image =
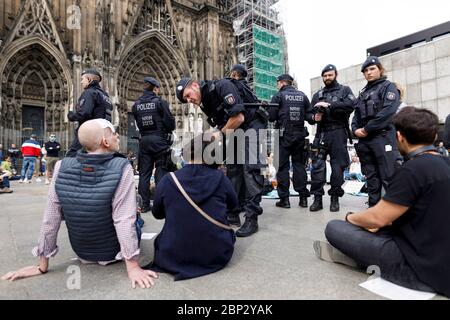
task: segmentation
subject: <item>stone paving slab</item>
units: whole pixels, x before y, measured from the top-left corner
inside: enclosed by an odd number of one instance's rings
[[[78,261],[74,261],[75,255],[70,247],[66,229],[63,223],[58,238],[60,252],[50,263],[50,271],[47,275],[15,282],[0,281],[0,299],[79,299],[94,300],[99,299],[192,300],[227,299],[246,300],[355,299],[383,299],[358,286],[369,278],[365,273],[343,266],[320,261],[315,257],[312,245],[314,240],[324,240],[324,229],[328,221],[337,218],[342,219],[346,211],[363,209],[366,199],[346,195],[341,202],[341,213],[337,214],[328,212],[329,202],[328,196],[324,198],[325,210],[319,214],[311,214],[308,210],[297,207],[298,198],[291,198],[292,210],[282,210],[275,207],[275,200],[264,200],[263,205],[265,212],[260,219],[260,231],[255,235],[246,239],[238,239],[232,261],[223,271],[197,279],[179,282],[174,282],[172,276],[161,274],[154,288],[148,290],[132,290],[127,277],[125,265],[121,263],[106,267],[94,265],[81,265]],[[36,264],[37,259],[32,257],[31,250],[36,244],[46,203],[47,186],[40,184],[23,185],[13,182],[12,187],[15,192],[10,195],[0,195],[0,275],[19,267]],[[68,273],[74,266],[81,271],[81,290],[69,290],[67,284],[72,275]],[[158,233],[162,227],[162,222],[156,220],[149,214],[145,214],[145,232]]]

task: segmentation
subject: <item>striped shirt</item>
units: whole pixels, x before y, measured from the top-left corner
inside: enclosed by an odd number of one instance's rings
[[[129,164],[124,170],[121,180],[116,190],[112,203],[112,215],[119,243],[122,251],[116,256],[116,260],[137,260],[140,253],[135,225],[136,219],[136,195],[134,177],[131,166]],[[58,232],[62,221],[61,206],[55,188],[55,184],[60,168],[61,162],[59,161],[55,166],[53,177],[49,190],[47,205],[41,230],[38,246],[31,251],[35,257],[43,256],[47,258],[53,257],[58,253],[57,238]],[[106,261],[97,263],[101,265],[106,265],[116,261]],[[84,264],[89,262],[80,259]]]
[[[24,157],[39,157],[41,154],[41,148],[39,144],[36,140],[30,139],[29,139],[22,144],[22,146],[21,150]]]

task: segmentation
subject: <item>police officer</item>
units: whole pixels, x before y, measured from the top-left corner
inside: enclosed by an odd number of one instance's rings
[[[289,173],[290,167],[290,158],[292,158],[294,189],[299,193],[300,197],[299,206],[304,207],[308,206],[307,198],[311,195],[306,187],[307,183],[307,175],[305,165],[305,155],[304,151],[305,145],[305,139],[308,135],[308,131],[305,127],[305,119],[312,124],[312,120],[313,114],[309,99],[304,93],[296,89],[293,85],[294,78],[287,74],[277,77],[277,86],[279,90],[278,94],[273,97],[271,103],[275,103],[279,105],[279,109],[278,120],[276,124],[276,129],[280,130],[279,157],[279,169],[277,174],[279,202],[275,203],[277,207],[286,208],[290,208],[290,203],[289,199],[290,193],[290,177]]]
[[[75,129],[74,139],[65,157],[75,157],[77,153],[82,147],[78,139],[78,127],[82,125],[86,121],[99,118],[111,121],[112,117],[113,106],[109,97],[108,93],[103,90],[100,86],[100,82],[102,81],[102,77],[98,71],[94,69],[88,69],[82,72],[81,84],[84,90],[82,94],[79,98],[75,110],[68,113],[68,120],[71,122],[79,122]]]
[[[165,174],[173,169],[168,166],[170,159],[170,147],[171,145],[170,136],[175,127],[175,119],[171,113],[170,108],[168,103],[155,94],[155,89],[160,87],[159,82],[155,79],[147,76],[144,80],[144,93],[135,103],[131,109],[141,136],[139,150],[139,182],[138,191],[142,198],[143,202],[143,212],[147,212],[151,210],[150,203],[150,182],[154,167],[156,167],[155,178],[155,183],[158,184]]]
[[[399,93],[395,85],[389,81],[384,74],[385,70],[377,57],[371,55],[362,65],[361,71],[367,81],[367,85],[361,92],[358,99],[352,124],[353,133],[360,139],[355,148],[360,159],[363,173],[367,178],[367,185],[369,196],[369,206],[372,207],[378,203],[381,197],[382,187],[386,188],[388,183],[394,172],[395,160],[398,153],[395,129],[391,121],[401,103]]]
[[[322,197],[324,194],[324,186],[326,182],[326,164],[327,156],[330,155],[331,165],[331,188],[328,193],[331,197],[330,212],[339,212],[339,198],[343,196],[345,192],[342,188],[344,181],[343,173],[345,168],[350,165],[349,155],[347,149],[347,139],[351,138],[349,127],[349,116],[353,112],[356,99],[349,87],[341,85],[337,81],[338,72],[335,66],[330,64],[323,69],[321,74],[325,87],[314,94],[311,102],[314,107],[314,120],[317,124],[317,131],[313,146],[313,158],[311,178],[312,182],[311,187],[311,192],[314,196],[314,202],[310,208],[310,212],[315,212],[323,209]]]
[[[178,83],[176,93],[179,100],[183,103],[188,102],[200,107],[208,118],[208,122],[213,128],[217,127],[220,131],[214,134],[218,139],[229,130],[234,130],[239,129],[248,130],[253,128],[264,127],[265,124],[257,117],[256,111],[251,109],[247,110],[244,106],[243,101],[236,86],[228,79],[223,79],[215,81],[207,81],[199,82],[189,78],[184,78]],[[245,143],[246,160],[244,165],[239,165],[234,162],[235,159],[227,159],[227,174],[235,188],[238,195],[240,193],[238,187],[245,187],[245,203],[244,207],[246,215],[245,224],[235,233],[239,237],[248,237],[258,231],[258,217],[263,211],[260,205],[262,194],[264,179],[261,173],[261,166],[247,161],[253,157],[247,157],[250,151],[253,151],[254,146],[249,143]],[[240,225],[240,219],[236,212],[229,214],[228,219],[231,224]],[[242,176],[245,183],[241,184]]]
[[[247,112],[251,112],[252,113],[260,111],[259,108],[260,102],[249,86],[246,79],[248,75],[246,67],[240,64],[237,64],[232,67],[229,80],[233,83],[238,90],[243,101]],[[244,175],[239,171],[239,166],[230,165],[227,169],[228,175],[234,187],[238,191],[238,207],[230,214],[229,219],[230,223],[236,226],[240,226],[240,221],[239,214],[246,210],[244,209],[246,198],[245,192],[246,192]],[[267,123],[259,121],[255,123],[260,125],[257,127],[253,126],[254,130],[267,129]],[[234,169],[238,170],[236,173]],[[251,149],[256,150],[257,148]]]

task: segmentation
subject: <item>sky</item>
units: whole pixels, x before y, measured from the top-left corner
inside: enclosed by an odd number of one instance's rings
[[[299,89],[310,95],[310,79],[319,76],[323,68],[330,63],[335,64],[340,69],[359,64],[365,60],[367,48],[372,47],[442,23],[450,20],[450,0],[378,0],[374,1],[340,0],[280,0],[278,6],[280,13],[280,19],[283,23],[285,32],[287,37],[290,73],[294,76],[299,84]]]

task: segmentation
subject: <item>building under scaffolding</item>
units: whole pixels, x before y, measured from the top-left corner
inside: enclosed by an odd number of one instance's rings
[[[281,74],[286,72],[286,50],[285,39],[281,24],[278,18],[278,13],[274,7],[279,1],[277,0],[237,0],[233,1],[229,1],[230,14],[234,19],[233,23],[235,32],[237,53],[237,57],[240,63],[246,65],[249,74],[248,80],[258,97],[263,100],[269,100],[277,93],[276,84],[276,77]]]

